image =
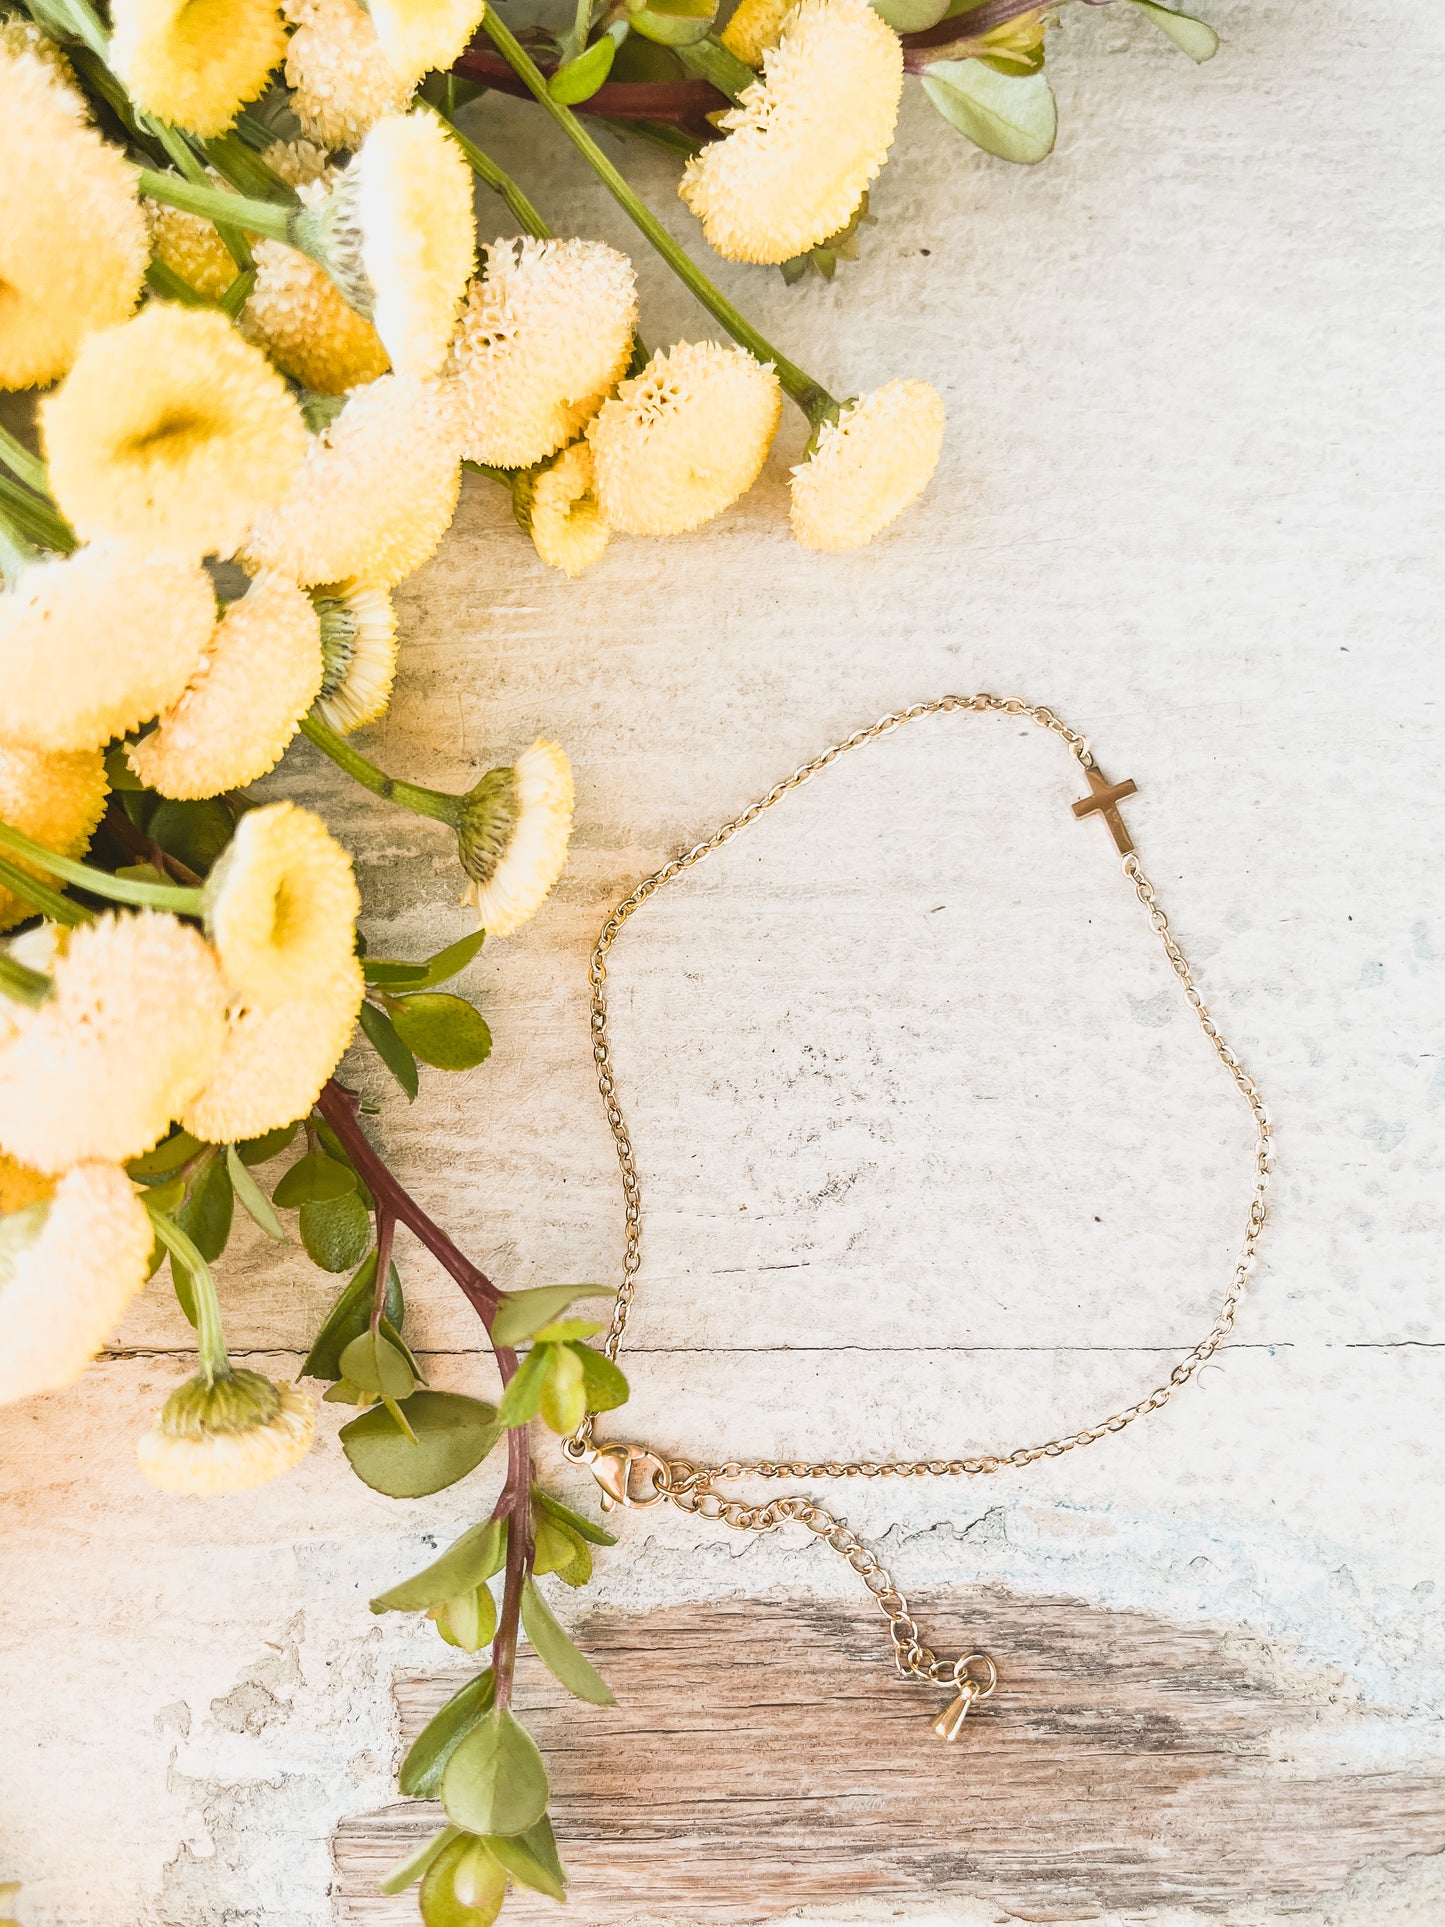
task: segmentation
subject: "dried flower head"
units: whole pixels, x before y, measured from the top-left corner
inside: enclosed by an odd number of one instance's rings
[[[20,388],[48,383],[66,372],[86,335],[125,320],[139,299],[150,249],[145,218],[135,191],[136,169],[90,125],[81,100],[36,53],[0,49],[0,388]]]
[[[266,1009],[321,993],[334,976],[348,974],[355,952],[355,924],[361,905],[350,858],[319,817],[287,800],[246,812],[206,884],[206,921],[226,978],[240,1002],[254,1009]]]
[[[436,384],[387,375],[354,393],[340,413],[312,443],[285,499],[251,529],[241,553],[250,567],[275,569],[306,586],[350,580],[389,588],[433,555],[455,511],[460,483],[457,423],[447,395]]]
[[[751,67],[761,67],[764,54],[779,41],[784,21],[797,0],[741,0],[719,37],[730,52]]]
[[[284,11],[295,28],[287,47],[285,77],[293,91],[290,103],[305,136],[329,149],[356,149],[374,124],[386,115],[406,112],[413,86],[393,66],[381,48],[371,16],[353,0],[288,0]]]
[[[53,993],[45,1003],[25,1012],[0,1052],[0,1148],[41,1172],[56,1173],[88,1159],[119,1163],[151,1149],[204,1083],[221,1050],[225,1029],[226,989],[215,959],[197,930],[166,914],[109,915],[74,930],[53,966]]]
[[[845,408],[836,423],[824,423],[811,458],[792,470],[791,522],[795,536],[807,548],[836,551],[864,546],[917,498],[932,476],[941,452],[945,409],[935,388],[918,380],[898,380],[871,392]]]
[[[461,861],[471,881],[462,899],[476,906],[479,925],[492,937],[508,936],[538,909],[564,867],[573,817],[574,789],[570,763],[558,744],[540,738],[517,757],[515,765],[490,769],[469,794],[460,836]]]
[[[719,117],[726,137],[703,148],[685,167],[678,192],[702,223],[709,244],[729,260],[782,264],[845,228],[866,189],[882,168],[893,137],[904,82],[901,40],[865,0],[802,0],[787,16],[778,45],[763,53],[763,77],[745,90],[736,108]]]
[[[56,752],[37,749],[17,743],[0,741],[0,820],[60,855],[73,858],[82,856],[104,811],[108,787],[102,751]],[[30,906],[0,886],[0,932],[33,915]],[[41,874],[32,864],[12,856],[8,859],[34,874]]]
[[[312,592],[319,617],[325,670],[321,693],[315,704],[316,714],[332,728],[345,735],[382,715],[389,701],[398,653],[395,613],[387,590],[344,582]]]
[[[597,497],[608,525],[631,533],[659,535],[686,532],[713,518],[752,485],[761,469],[779,421],[782,393],[775,373],[740,350],[705,342],[684,344],[654,354],[640,375],[624,382],[589,425],[586,434],[594,455]]]
[[[327,149],[312,139],[300,138],[292,141],[274,140],[261,154],[262,161],[280,178],[296,189],[325,179],[331,170]]]
[[[277,764],[319,692],[323,670],[319,620],[309,597],[285,577],[259,575],[244,597],[228,606],[181,697],[160,715],[156,729],[129,749],[128,760],[142,782],[167,797],[183,800],[208,797],[253,783]]]
[[[239,322],[243,334],[263,349],[275,364],[315,394],[336,395],[374,380],[389,370],[388,356],[372,324],[348,305],[322,265],[282,243],[262,239],[255,244],[256,280]]]
[[[79,531],[87,537],[113,536],[193,560],[210,552],[230,554],[251,522],[282,498],[306,450],[306,426],[282,378],[260,351],[245,341],[221,313],[156,302],[127,324],[88,336],[65,383],[41,404],[41,421],[54,496]]]
[[[215,623],[216,605],[209,577],[198,564],[149,559],[129,550],[95,546],[27,567],[15,588],[0,598],[0,737],[52,751],[89,751],[146,721],[177,699],[198,664]]]
[[[484,0],[370,0],[370,12],[382,47],[392,66],[414,83],[429,71],[444,71],[450,68],[473,36],[485,10]]]
[[[221,1054],[204,1088],[182,1114],[183,1128],[210,1142],[233,1142],[256,1136],[307,1116],[352,1039],[365,985],[360,964],[352,958],[349,967],[318,988],[313,996],[266,1011],[240,1006],[231,1013]]]
[[[124,1171],[113,1164],[83,1163],[66,1172],[51,1194],[0,1217],[0,1404],[75,1383],[113,1330],[125,1309],[147,1280],[153,1237],[149,1216]]]
[[[149,1482],[168,1493],[208,1496],[245,1491],[274,1480],[294,1468],[309,1452],[314,1436],[315,1408],[309,1394],[296,1385],[278,1385],[251,1370],[232,1369],[210,1380],[199,1374],[170,1394],[151,1428],[137,1442],[138,1467]]]
[[[286,50],[286,34],[275,0],[112,0],[111,61],[139,109],[203,136],[219,135],[230,125],[242,105],[259,94]]]
[[[634,271],[628,258],[604,244],[582,240],[537,240],[530,237],[496,241],[487,251],[485,275],[472,283],[453,345],[450,366],[464,427],[463,456],[474,461],[506,467],[525,467],[556,451],[578,433],[628,367],[638,315]]]
[[[518,502],[518,518],[528,530],[540,559],[571,577],[578,576],[600,557],[611,536],[597,500],[594,464],[590,443],[583,439],[571,445],[532,479],[529,492]]]
[[[146,204],[153,254],[198,293],[218,301],[237,276],[237,266],[214,225],[201,217],[153,202]]]

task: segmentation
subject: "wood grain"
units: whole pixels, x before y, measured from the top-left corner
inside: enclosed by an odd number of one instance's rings
[[[1287,1679],[1248,1641],[1206,1626],[1183,1626],[1070,1601],[984,1590],[927,1608],[940,1651],[985,1646],[999,1658],[1001,1687],[949,1747],[928,1730],[944,1695],[894,1681],[883,1657],[883,1625],[870,1605],[742,1600],[667,1608],[638,1618],[598,1612],[579,1637],[619,1695],[616,1710],[570,1703],[528,1654],[519,1673],[519,1701],[551,1764],[556,1827],[572,1874],[569,1919],[578,1926],[657,1915],[720,1923],[757,1922],[800,1907],[936,1903],[971,1895],[1040,1922],[1170,1906],[1216,1912],[1243,1901],[1291,1908],[1337,1890],[1363,1862],[1438,1852],[1445,1837],[1445,1779],[1421,1770],[1350,1769],[1344,1736],[1389,1714],[1339,1705],[1328,1678]],[[414,1919],[414,1897],[378,1898],[375,1878],[436,1825],[436,1808],[412,1803],[344,1823],[335,1839],[342,1919],[371,1927]],[[401,1676],[395,1686],[403,1737],[409,1741],[463,1677],[452,1672]],[[516,1894],[509,1918],[539,1918],[549,1904]]]

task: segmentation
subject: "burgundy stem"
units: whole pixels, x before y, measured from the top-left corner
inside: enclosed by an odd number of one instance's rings
[[[526,1426],[517,1426],[508,1433],[509,1472],[493,1516],[508,1519],[507,1559],[502,1604],[492,1650],[495,1682],[494,1706],[505,1711],[510,1702],[516,1657],[523,1588],[532,1563],[534,1547],[530,1505],[531,1457]]]

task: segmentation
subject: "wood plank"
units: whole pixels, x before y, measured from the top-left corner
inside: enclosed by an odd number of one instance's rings
[[[655,1915],[726,1924],[761,1921],[793,1909],[867,1903],[870,1908],[977,1897],[1039,1922],[1169,1906],[1218,1911],[1242,1901],[1290,1908],[1337,1890],[1363,1862],[1437,1852],[1445,1832],[1445,1775],[1395,1762],[1367,1741],[1391,1722],[1386,1711],[1339,1706],[1337,1683],[1324,1675],[1287,1676],[1247,1637],[1078,1603],[985,1589],[929,1604],[924,1620],[941,1652],[978,1644],[997,1656],[1001,1686],[952,1746],[937,1741],[928,1724],[946,1696],[891,1677],[883,1623],[869,1603],[733,1600],[667,1608],[639,1617],[596,1611],[578,1635],[619,1696],[616,1710],[571,1703],[527,1653],[519,1671],[519,1704],[550,1761],[557,1830],[573,1877],[569,1917],[578,1927]],[[343,1823],[335,1840],[341,1919],[371,1927],[415,1919],[414,1897],[379,1898],[375,1879],[436,1825],[436,1807],[412,1802]],[[402,1675],[395,1683],[403,1740],[414,1735],[465,1675],[453,1670]],[[517,1893],[508,1918],[540,1918],[549,1904]]]

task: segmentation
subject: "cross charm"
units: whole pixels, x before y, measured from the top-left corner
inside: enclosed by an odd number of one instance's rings
[[[1120,800],[1137,792],[1137,786],[1132,779],[1111,785],[1096,766],[1088,765],[1085,771],[1093,794],[1072,804],[1073,812],[1079,819],[1093,812],[1101,812],[1122,855],[1128,855],[1133,851],[1134,845],[1117,807]]]

